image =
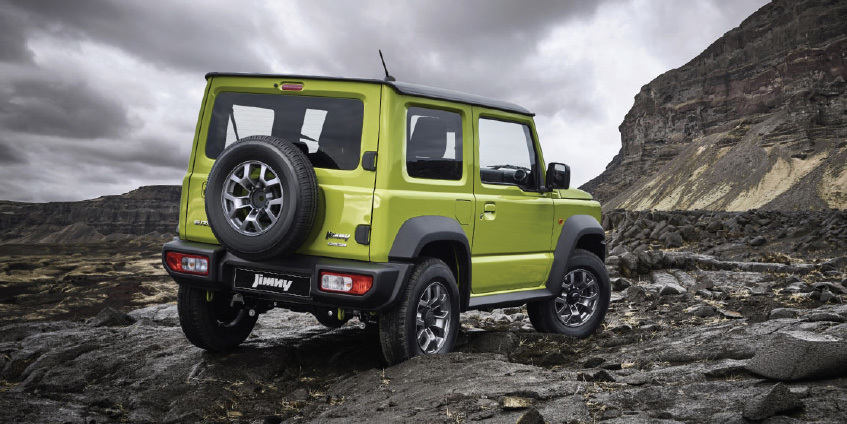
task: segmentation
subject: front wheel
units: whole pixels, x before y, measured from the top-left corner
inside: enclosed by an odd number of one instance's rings
[[[401,301],[391,310],[380,316],[379,323],[380,339],[384,361],[389,365],[401,362],[414,356],[452,352],[459,326],[459,294],[455,279],[450,269],[443,261],[433,258],[427,258],[417,264],[414,268]]]
[[[181,327],[188,340],[196,346],[206,350],[220,352],[232,349],[242,343],[252,331],[258,318],[258,313],[251,316],[243,306],[243,302],[230,292],[214,292],[180,285],[178,293],[178,313]]]
[[[547,300],[529,303],[527,309],[530,321],[538,332],[562,334],[584,339],[595,332],[603,320],[608,309],[611,291],[610,283],[605,266],[597,256],[583,249],[576,249],[568,262],[568,268],[562,278],[556,297]]]

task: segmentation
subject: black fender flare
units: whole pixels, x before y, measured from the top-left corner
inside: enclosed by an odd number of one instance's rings
[[[388,255],[390,261],[407,262],[419,257],[423,248],[429,243],[446,241],[455,243],[460,245],[464,252],[459,252],[458,258],[458,266],[464,268],[459,270],[460,275],[466,278],[457,279],[459,285],[461,310],[466,310],[469,301],[471,282],[471,255],[470,244],[463,228],[456,219],[442,216],[431,216],[427,215],[410,218],[403,223],[398,231]]]
[[[603,252],[596,252],[602,261],[605,261],[605,233],[601,225],[593,216],[587,215],[573,215],[566,220],[564,224],[558,240],[554,254],[553,262],[546,286],[551,293],[558,294],[561,282],[559,279],[567,268],[569,260],[580,241],[585,236],[599,236],[603,241]]]

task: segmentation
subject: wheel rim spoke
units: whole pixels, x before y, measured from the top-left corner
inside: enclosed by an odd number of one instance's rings
[[[555,311],[561,323],[568,327],[578,327],[584,324],[593,317],[597,308],[597,302],[599,298],[599,285],[596,278],[591,272],[584,269],[577,269],[568,273],[562,280],[562,293],[555,299],[554,304]]]
[[[450,298],[449,293],[440,281],[432,281],[422,292],[418,301],[415,320],[415,335],[418,346],[424,354],[435,353],[442,348],[449,334],[451,321]]]
[[[282,213],[284,205],[284,192],[279,175],[268,165],[260,161],[254,160],[245,162],[233,168],[225,181],[221,201],[224,216],[233,228],[241,234],[249,236],[255,236],[265,233],[276,225]],[[258,173],[254,178],[253,173]]]
[[[587,301],[591,301],[595,300],[599,297],[599,293],[597,292],[595,292],[591,294],[586,296],[582,296],[581,299]]]

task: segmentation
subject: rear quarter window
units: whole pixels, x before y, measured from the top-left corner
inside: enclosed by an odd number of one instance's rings
[[[429,179],[458,180],[462,178],[463,161],[462,154],[462,118],[458,113],[418,107],[409,107],[407,114],[406,147],[406,164],[407,172],[410,177]]]

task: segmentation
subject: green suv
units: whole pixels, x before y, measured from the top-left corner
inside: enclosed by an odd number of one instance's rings
[[[594,333],[604,318],[610,298],[610,285],[604,264],[605,240],[600,220],[600,206],[588,193],[569,187],[570,171],[565,164],[551,163],[546,168],[531,112],[515,104],[462,93],[388,80],[350,79],[307,76],[209,73],[187,173],[183,180],[178,237],[163,246],[163,263],[179,286],[178,307],[181,326],[188,340],[200,348],[219,352],[237,346],[249,336],[260,314],[277,307],[313,314],[321,324],[336,328],[352,317],[378,326],[384,361],[390,364],[418,355],[449,352],[454,347],[461,311],[527,304],[529,319],[538,331],[586,337]]]

